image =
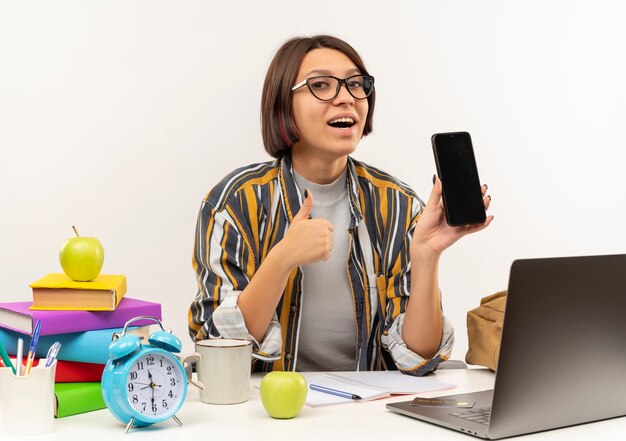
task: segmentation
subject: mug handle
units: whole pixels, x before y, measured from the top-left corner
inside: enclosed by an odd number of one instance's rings
[[[181,360],[183,367],[195,364],[199,362],[201,358],[200,354],[196,352],[184,356]],[[194,381],[191,377],[193,372],[189,372],[189,374],[185,368],[186,377],[187,375],[188,382],[192,384],[201,390],[204,390],[205,388],[204,384],[200,380]]]

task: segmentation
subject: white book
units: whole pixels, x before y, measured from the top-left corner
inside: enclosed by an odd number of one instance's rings
[[[455,385],[421,377],[416,377],[404,374],[398,371],[358,371],[354,372],[331,372],[304,374],[309,386],[306,404],[313,407],[352,402],[362,402],[387,397],[392,395],[415,394],[454,388]],[[339,396],[332,392],[323,392],[311,389],[311,385],[331,389],[345,394],[357,396],[361,399],[354,399],[344,396]]]

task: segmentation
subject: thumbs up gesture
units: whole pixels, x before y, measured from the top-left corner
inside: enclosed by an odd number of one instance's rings
[[[329,259],[333,244],[333,227],[331,223],[324,219],[311,219],[310,216],[313,206],[313,197],[310,191],[305,191],[305,198],[299,212],[295,215],[291,224],[286,234],[281,243],[285,250],[284,254],[290,263],[291,267],[295,267],[300,265],[313,263]]]

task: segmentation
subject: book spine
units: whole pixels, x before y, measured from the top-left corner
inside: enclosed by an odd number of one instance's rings
[[[55,383],[97,382],[101,381],[103,371],[104,371],[105,364],[88,363],[82,362],[60,360],[56,359],[55,379]],[[36,367],[41,363],[45,363],[45,358],[35,358],[32,363],[32,367]],[[23,357],[22,364],[26,364],[27,359]]]
[[[105,364],[100,364],[80,362],[60,360],[57,360],[55,379],[56,383],[94,382],[101,381],[103,371],[104,371]]]
[[[161,304],[151,303],[149,304],[136,305],[131,308],[117,309],[113,311],[97,311],[97,312],[69,310],[59,311],[41,311],[35,310],[31,311],[33,323],[37,320],[41,320],[42,324],[41,331],[41,336],[59,334],[73,333],[99,329],[106,329],[124,326],[127,321],[138,316],[150,316],[161,319]],[[138,321],[133,324],[139,326],[153,324],[153,321]]]
[[[57,402],[57,409],[55,417],[59,418],[106,408],[102,394],[100,382],[81,382],[79,383],[63,383],[55,384],[55,394]]]
[[[113,333],[121,333],[123,328],[115,328],[111,329],[105,329],[66,334],[40,336],[36,352],[36,357],[41,358],[46,358],[49,347],[57,341],[61,343],[61,348],[57,356],[58,360],[72,361],[88,363],[104,364],[109,360],[108,353],[108,348],[112,340]],[[0,328],[0,343],[2,343],[9,354],[15,355],[17,348],[17,339],[22,337],[27,343],[31,337],[9,330]],[[128,330],[138,329],[133,327]]]

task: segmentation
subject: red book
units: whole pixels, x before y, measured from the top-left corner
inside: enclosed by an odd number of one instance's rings
[[[105,365],[106,364],[89,363],[61,360],[57,360],[56,362],[55,383],[62,383],[85,382],[100,382]],[[38,365],[40,361],[44,363],[45,359],[41,359],[35,358],[32,363],[33,367]],[[23,357],[23,364],[26,365],[26,357]],[[15,358],[11,356],[13,364],[15,364]]]
[[[106,364],[87,363],[61,360],[57,360],[55,382],[58,383],[83,382],[100,382],[105,365]]]

